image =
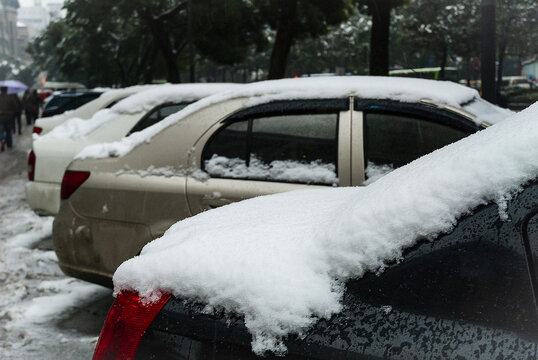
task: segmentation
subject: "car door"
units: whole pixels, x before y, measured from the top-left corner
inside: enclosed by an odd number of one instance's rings
[[[191,157],[197,171],[187,178],[187,194],[191,215],[237,201],[257,196],[308,188],[350,185],[350,135],[351,113],[348,99],[318,101],[278,102],[244,110],[219,123],[204,135],[194,148]]]
[[[403,104],[381,103],[379,105],[371,104],[367,106],[359,105],[359,110],[354,111],[353,117],[352,176],[352,186],[369,185],[390,172],[440,148],[460,140],[477,131],[478,127],[471,121],[455,114],[440,110],[421,104]]]

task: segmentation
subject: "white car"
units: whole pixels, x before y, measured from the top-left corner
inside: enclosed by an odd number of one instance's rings
[[[107,108],[109,108],[125,98],[141,91],[147,90],[150,87],[156,85],[142,85],[125,88],[109,90],[105,92],[96,99],[82,106],[75,110],[69,111],[55,116],[37,119],[34,126],[33,133],[39,135],[45,135],[57,126],[72,118],[89,119],[98,111]]]
[[[166,117],[182,109],[189,104],[207,96],[238,86],[234,84],[182,84],[180,85],[162,85],[145,90],[129,97],[119,102],[109,109],[100,110],[90,119],[71,118],[55,128],[46,135],[34,138],[33,148],[28,157],[29,173],[29,181],[26,187],[27,200],[33,210],[42,215],[56,215],[59,209],[60,199],[60,187],[65,170],[75,155],[88,145],[119,140],[125,136],[144,129],[160,121]]]

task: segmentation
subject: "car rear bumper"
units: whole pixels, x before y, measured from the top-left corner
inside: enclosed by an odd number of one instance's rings
[[[26,194],[28,203],[33,210],[40,215],[54,215],[58,214],[60,203],[60,184],[39,182],[32,181],[26,184]]]
[[[60,267],[65,274],[87,281],[110,287],[112,283],[111,279],[116,269],[125,261],[139,254],[144,245],[153,239],[147,225],[82,217],[72,210],[71,206],[67,201],[61,208],[53,224],[53,236],[54,248],[58,258]]]

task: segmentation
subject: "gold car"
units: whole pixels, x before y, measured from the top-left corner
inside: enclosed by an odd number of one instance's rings
[[[453,83],[416,79],[360,77],[291,79],[250,84],[223,94],[214,95],[188,107],[158,124],[115,144],[103,144],[86,149],[69,165],[62,184],[62,199],[59,213],[54,222],[53,239],[60,266],[66,274],[110,287],[113,273],[122,262],[138,254],[146,243],[161,236],[173,223],[204,211],[256,196],[307,188],[329,186],[360,186],[374,182],[385,173],[478,131],[496,119],[508,115],[505,111],[481,100],[476,91]]]

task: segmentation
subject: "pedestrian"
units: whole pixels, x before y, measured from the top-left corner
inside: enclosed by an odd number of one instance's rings
[[[12,125],[13,134],[17,133],[17,125],[18,127],[18,134],[20,135],[22,134],[21,123],[21,118],[23,109],[23,105],[18,95],[16,94],[15,94],[8,95],[12,97],[14,102],[16,105],[16,111],[13,118]]]
[[[12,122],[17,110],[17,105],[11,96],[7,95],[8,87],[0,87],[0,151],[4,151],[7,143],[7,148],[12,148],[12,133],[11,126]]]
[[[32,125],[35,121],[39,113],[39,106],[41,102],[36,90],[32,91],[33,90],[27,89],[23,97],[23,104],[25,112],[26,119],[27,125]]]

